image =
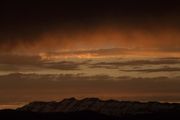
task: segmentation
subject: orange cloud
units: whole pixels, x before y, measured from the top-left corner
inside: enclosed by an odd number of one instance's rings
[[[180,50],[179,43],[180,45],[179,37],[180,37],[178,29],[164,28],[166,29],[160,28],[156,30],[147,30],[131,28],[127,28],[118,26],[119,27],[111,26],[101,26],[96,28],[87,30],[84,29],[80,30],[75,30],[69,31],[65,29],[64,31],[58,31],[58,30],[45,33],[36,38],[31,42],[25,42],[25,40],[19,40],[13,45],[8,44],[8,43],[0,45],[1,51],[4,52],[8,52],[2,50],[8,48],[13,50],[9,51],[16,54],[39,54],[43,57],[45,57],[45,54],[51,52],[59,52],[60,54],[53,57],[57,57],[62,55],[63,51],[71,51],[73,54],[70,54],[67,56],[64,53],[64,57],[74,56],[81,58],[85,57],[89,58],[94,57],[100,54],[90,53],[86,52],[86,54],[75,54],[78,51],[85,51],[101,49],[122,48],[126,49],[128,51],[122,51],[128,55],[130,54],[139,55],[137,54],[144,55],[166,55],[179,56]],[[116,52],[122,53],[121,50]],[[76,51],[74,53],[72,51]]]

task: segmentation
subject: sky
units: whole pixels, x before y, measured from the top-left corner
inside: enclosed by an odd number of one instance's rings
[[[13,108],[31,101],[57,101],[67,97],[75,97],[79,98],[92,97],[98,97],[104,99],[111,99],[139,101],[151,101],[174,102],[180,102],[180,88],[178,87],[180,83],[180,3],[176,0],[98,0],[61,0],[27,1],[16,0],[12,2],[6,1],[1,2],[0,7],[0,97],[0,108]]]

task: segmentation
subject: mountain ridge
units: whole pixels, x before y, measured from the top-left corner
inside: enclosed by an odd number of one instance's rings
[[[36,112],[48,113],[51,112],[62,112],[66,113],[70,112],[89,111],[97,112],[98,113],[107,115],[112,116],[119,116],[117,117],[124,115],[134,115],[163,113],[172,113],[176,112],[180,113],[180,104],[178,103],[170,103],[150,102],[144,102],[130,101],[126,101],[108,100],[102,100],[98,98],[88,98],[80,99],[80,100],[73,97],[71,98],[67,98],[59,102],[54,101],[50,102],[46,102],[38,101],[32,102],[24,106],[17,109],[15,110],[19,111]]]

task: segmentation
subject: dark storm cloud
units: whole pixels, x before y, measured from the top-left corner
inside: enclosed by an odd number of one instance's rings
[[[42,35],[51,32],[58,30],[61,34],[65,33],[69,33],[80,30],[88,32],[95,31],[98,26],[113,25],[124,30],[128,32],[129,29],[140,29],[148,31],[148,33],[152,33],[152,32],[160,29],[167,28],[179,29],[180,25],[179,26],[180,16],[179,17],[180,10],[180,6],[177,0],[170,1],[162,0],[138,0],[134,1],[128,0],[123,0],[119,1],[115,0],[77,0],[63,0],[59,1],[55,0],[46,0],[44,1],[24,1],[2,2],[0,8],[1,17],[0,22],[1,29],[0,30],[0,49],[5,51],[15,49],[19,44],[27,47],[32,46],[37,43],[40,39]],[[75,40],[71,40],[68,42],[72,42]]]
[[[180,72],[180,68],[178,67],[170,67],[166,66],[166,67],[159,68],[149,69],[140,69],[126,70],[121,70],[119,71],[130,72]]]

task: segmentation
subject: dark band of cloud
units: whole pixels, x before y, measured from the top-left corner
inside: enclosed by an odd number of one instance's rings
[[[163,68],[149,69],[140,69],[126,70],[121,70],[119,71],[130,72],[148,72],[146,73],[151,72],[180,72],[180,68],[178,67],[161,67]]]
[[[128,61],[112,62],[101,62],[93,64],[90,65],[91,68],[105,68],[110,69],[108,68],[114,69],[112,68],[117,69],[120,67],[125,66],[137,66],[152,65],[173,65],[180,64],[180,62],[179,58],[163,58],[163,59],[147,60],[136,60]]]
[[[34,74],[10,74],[6,75],[0,76],[0,96],[2,96],[0,100],[0,104],[10,102],[11,98],[15,102],[24,102],[36,100],[58,100],[61,98],[73,96],[90,97],[95,96],[113,98],[123,98],[123,96],[130,99],[135,95],[136,100],[144,100],[143,97],[152,97],[145,100],[160,100],[156,97],[166,100],[173,101],[178,101],[179,99],[180,88],[179,87],[180,84],[179,77],[170,78],[166,77],[144,78],[120,77],[113,77],[105,75],[91,76],[84,76],[79,74],[75,75],[69,74],[44,75]],[[168,98],[172,95],[172,99]]]
[[[81,65],[86,65],[87,63],[87,61],[83,62],[78,62],[66,61],[62,61],[60,62],[52,62],[44,63],[42,66],[46,68],[56,69],[61,70],[80,70],[81,68],[80,69]]]
[[[108,62],[99,62],[95,60],[90,58],[89,60],[79,61],[65,61],[63,60],[53,61],[46,59],[42,59],[41,56],[17,55],[7,54],[3,54],[5,55],[0,55],[1,59],[0,60],[0,71],[9,71],[13,72],[22,71],[27,70],[25,71],[32,70],[30,71],[44,69],[64,70],[81,70],[81,67],[87,67],[87,69],[99,68],[106,69],[115,69],[119,70],[122,67],[136,67],[136,66],[140,67],[144,66],[145,67],[149,65],[153,65],[158,66],[158,65],[162,66],[166,65],[168,67],[161,67],[154,69],[146,69],[144,68],[140,69],[136,69],[120,70],[122,71],[131,72],[135,71],[140,72],[161,72],[159,71],[164,72],[169,71],[174,72],[179,71],[178,65],[180,64],[180,58],[163,58],[149,59],[151,60],[145,59],[133,60],[121,59],[119,62],[118,58],[114,61]],[[80,51],[76,53],[77,51],[73,54],[90,53],[94,53],[102,55],[108,55],[113,52],[116,52],[117,49],[113,49],[110,51],[105,49],[99,49],[101,50],[87,51]],[[171,65],[177,65],[177,67],[171,67]],[[72,53],[66,52],[63,54],[70,54]]]
[[[36,56],[20,55],[13,55],[9,54],[11,55],[1,55],[0,58],[0,71],[11,71],[13,72],[31,70],[29,71],[44,69],[48,69],[65,70],[80,70],[81,65],[86,65],[88,61],[81,62],[65,61],[55,62],[51,62],[46,60],[42,60],[40,56]]]

